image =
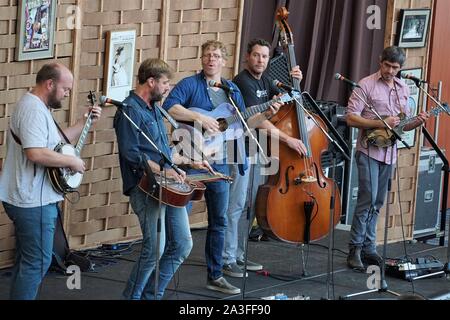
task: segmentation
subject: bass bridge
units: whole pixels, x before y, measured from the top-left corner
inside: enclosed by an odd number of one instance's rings
[[[317,182],[317,178],[316,178],[313,176],[308,175],[304,174],[302,174],[300,175],[294,179],[294,185],[299,185],[303,183],[306,184],[310,183],[314,183]]]

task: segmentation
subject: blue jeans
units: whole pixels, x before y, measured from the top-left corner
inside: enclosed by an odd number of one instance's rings
[[[223,260],[222,256],[224,245],[225,233],[227,225],[226,215],[228,204],[230,184],[222,180],[215,182],[206,183],[205,197],[208,214],[208,226],[205,245],[205,255],[207,266],[208,279],[214,280],[223,276],[222,270],[223,264]],[[214,165],[213,168],[217,171],[226,175],[230,174],[227,165]]]
[[[231,264],[236,262],[236,259],[243,260],[244,250],[245,252],[244,241],[249,233],[249,219],[247,219],[247,211],[245,207],[247,196],[250,172],[250,168],[246,169],[244,176],[240,175],[236,164],[229,164],[230,175],[233,179],[233,182],[230,187],[227,215],[227,227],[225,235],[225,241],[223,255],[223,264]]]
[[[126,299],[140,300],[141,299],[154,299],[154,274],[156,263],[157,224],[159,213],[159,205],[157,201],[143,192],[136,186],[130,193],[130,203],[139,220],[143,237],[141,254],[132,271],[123,294]],[[160,273],[158,283],[158,288],[157,299],[162,299],[165,289],[180,265],[189,254],[192,247],[192,239],[190,233],[189,224],[185,208],[179,208],[167,207],[163,204],[161,215],[161,226],[159,255],[160,261]],[[169,240],[166,247],[166,233]]]
[[[50,204],[42,207],[26,208],[17,207],[4,202],[2,203],[8,216],[14,223],[16,240],[16,255],[11,284],[10,295],[10,299],[19,300],[30,300],[35,299],[40,285],[51,264],[52,258],[53,241],[57,215],[57,204]]]
[[[378,161],[369,157],[361,152],[357,152],[355,157],[357,162],[358,170],[358,197],[353,218],[350,235],[351,237],[349,247],[360,247],[364,253],[376,253],[376,228],[379,211],[383,205],[387,194],[388,182],[391,175],[392,166]]]

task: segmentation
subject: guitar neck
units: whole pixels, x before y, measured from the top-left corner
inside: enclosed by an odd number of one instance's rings
[[[254,106],[248,108],[243,112],[242,113],[243,119],[247,119],[257,114],[265,111],[268,110],[273,103],[278,102],[278,99],[274,99],[267,102]],[[236,114],[225,119],[228,124],[230,124],[239,121],[239,116]]]
[[[227,178],[221,175],[203,174],[193,174],[187,176],[186,179],[190,181],[198,181],[202,182],[215,181],[221,179],[225,179]]]
[[[92,115],[91,117],[92,112],[91,112],[88,117],[86,122],[83,128],[77,143],[75,147],[75,149],[78,155],[80,155],[82,147],[84,146],[88,133],[89,130],[92,124]]]
[[[410,116],[412,117],[408,117],[401,121],[400,122],[398,126],[402,128],[414,120],[418,118],[418,116]],[[429,116],[437,116],[443,111],[440,107],[436,107],[427,112]]]

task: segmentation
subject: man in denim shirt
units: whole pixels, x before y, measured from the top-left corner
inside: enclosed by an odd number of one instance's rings
[[[210,80],[223,84],[233,89],[231,96],[241,111],[245,110],[244,102],[239,90],[231,81],[226,80],[221,77],[222,69],[226,64],[227,52],[223,43],[211,39],[202,45],[202,72],[196,75],[185,78],[178,83],[170,93],[163,106],[176,120],[194,122],[198,122],[208,132],[219,132],[219,125],[216,119],[200,113],[188,110],[193,107],[211,111],[220,104],[229,101],[224,89],[207,86]],[[205,195],[208,213],[208,226],[205,250],[208,278],[207,285],[208,289],[230,294],[240,294],[240,289],[227,282],[222,273],[223,262],[222,255],[226,226],[226,215],[229,197],[229,185],[223,181],[207,183]],[[218,160],[211,164],[214,170],[226,175],[230,174],[226,162],[226,154],[223,159]],[[242,154],[238,161],[241,176],[247,167],[246,156]]]
[[[162,206],[161,218],[160,251],[160,272],[158,281],[157,296],[154,296],[156,258],[157,228],[157,222],[159,214],[159,202],[146,194],[137,185],[144,174],[145,161],[153,172],[160,172],[160,164],[161,156],[125,117],[123,113],[127,114],[137,125],[157,146],[169,158],[171,153],[162,116],[156,105],[169,90],[171,74],[170,68],[164,61],[157,59],[147,59],[141,65],[138,72],[138,85],[124,101],[126,105],[116,112],[114,123],[119,149],[119,156],[123,185],[123,193],[130,197],[130,203],[139,220],[143,236],[142,252],[132,271],[123,294],[126,299],[138,300],[143,299],[161,299],[167,286],[177,269],[189,254],[192,247],[192,241],[187,213],[185,208],[179,208]],[[182,170],[180,175],[166,163],[164,171],[167,178],[182,182],[185,178],[185,174]],[[197,168],[213,170],[206,164],[196,164]],[[172,160],[177,163],[183,162],[181,158],[174,155]],[[167,245],[165,245],[167,231]]]

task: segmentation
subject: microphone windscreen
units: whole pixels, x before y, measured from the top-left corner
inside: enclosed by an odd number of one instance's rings
[[[99,101],[101,105],[104,105],[106,103],[107,99],[107,97],[105,96],[100,96]]]
[[[335,79],[338,80],[340,80],[342,76],[340,75],[342,74],[336,73],[335,75]]]

